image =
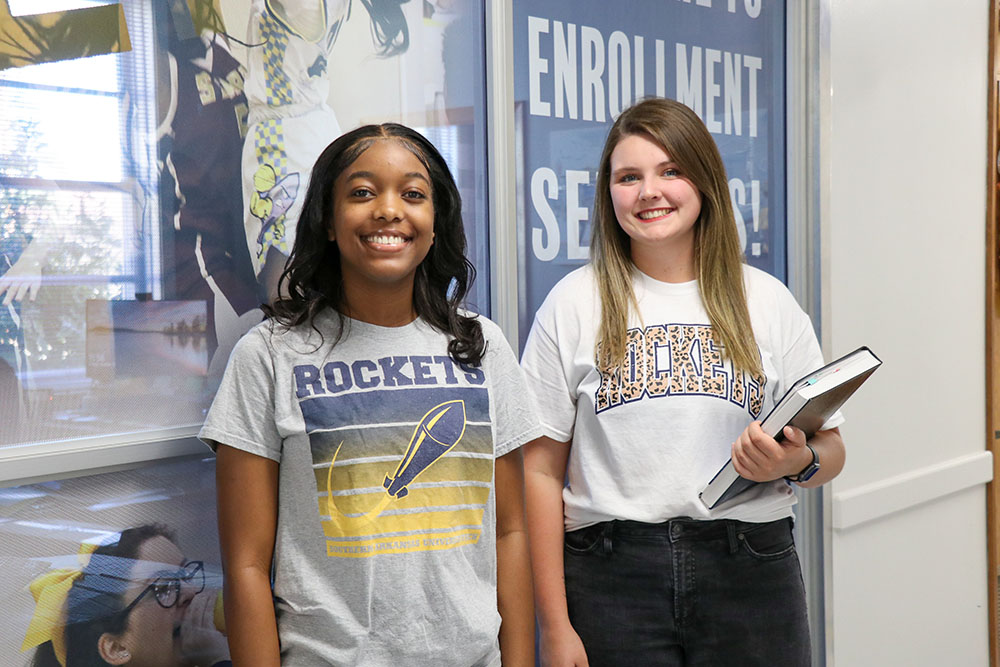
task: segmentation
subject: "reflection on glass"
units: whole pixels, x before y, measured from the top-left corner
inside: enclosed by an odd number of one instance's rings
[[[323,117],[324,142],[337,130],[371,122],[398,121],[421,129],[444,153],[461,190],[471,256],[479,272],[470,306],[488,315],[489,302],[485,162],[483,7],[469,0],[442,0],[402,3],[401,14],[357,5],[347,13],[347,0],[299,0],[279,4],[230,0],[139,0],[123,3],[132,51],[0,71],[0,446],[165,431],[195,433],[236,340],[261,319],[260,306],[291,248],[273,233],[280,224],[293,231],[297,216],[286,206],[294,171],[304,192],[311,163],[325,143],[311,140],[316,118]],[[321,25],[327,40],[315,45],[285,28]],[[265,68],[266,55],[284,54],[281,72]],[[303,169],[294,166],[287,156],[304,150]],[[248,25],[254,36],[243,44],[228,35],[244,35]],[[274,271],[261,278],[275,246]],[[274,178],[258,171],[267,162]],[[225,16],[242,22],[226,27]]]
[[[194,376],[206,374],[208,369],[208,351],[205,341],[207,333],[207,312],[205,301],[176,302],[172,301],[87,301],[87,376],[109,382],[116,377],[140,377],[152,375],[169,375]]]
[[[166,667],[194,665],[214,666],[230,659],[223,623],[216,620],[219,590],[204,594],[206,584],[203,562],[185,560],[172,531],[160,524],[148,524],[126,529],[106,543],[91,550],[89,544],[81,550],[81,568],[49,571],[33,580],[30,587],[36,605],[21,650],[35,649],[32,664],[36,667],[63,667],[67,665],[162,665]]]
[[[675,99],[691,107],[706,124],[718,146],[726,168],[735,217],[747,262],[783,280],[785,273],[785,127],[785,11],[782,3],[739,6],[733,3],[646,3],[632,0],[616,3],[613,12],[607,3],[566,0],[513,0],[514,94],[519,231],[519,331],[523,345],[538,307],[558,280],[588,261],[594,186],[604,140],[617,114],[636,100],[653,95]]]
[[[65,664],[100,665],[116,663],[112,639],[131,654],[125,665],[214,665],[228,657],[220,591],[222,583],[214,511],[214,459],[191,457],[181,460],[124,471],[0,489],[0,563],[0,600],[4,600],[5,622],[0,625],[0,665],[57,665],[61,654]],[[150,659],[150,649],[161,662]]]

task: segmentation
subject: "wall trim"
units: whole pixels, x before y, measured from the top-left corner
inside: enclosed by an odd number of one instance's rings
[[[190,428],[177,428],[175,433],[161,431],[145,436],[134,434],[126,434],[121,436],[89,439],[71,443],[59,442],[14,447],[2,452],[0,471],[0,486],[6,487],[35,482],[104,472],[124,466],[195,454],[214,456],[207,446],[189,434]]]
[[[960,457],[905,473],[846,491],[833,494],[833,530],[843,531],[886,516],[972,487],[990,482],[993,478],[993,457],[991,452],[985,451]]]
[[[513,10],[510,2],[495,0],[486,3],[486,43],[487,147],[488,191],[489,202],[491,318],[502,330],[515,353],[519,353],[518,310],[518,295],[517,210],[515,171],[516,161],[514,119],[513,24]]]

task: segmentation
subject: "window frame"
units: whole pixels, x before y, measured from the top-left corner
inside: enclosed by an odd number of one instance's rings
[[[201,427],[201,421],[193,424],[184,424],[147,431],[101,435],[0,446],[0,487],[108,472],[195,454],[211,455],[206,445],[195,438]],[[496,78],[496,70],[511,51],[497,43],[497,31],[492,29],[495,12],[504,12],[504,2],[475,1],[480,3],[484,22],[482,39],[486,52],[484,126],[483,148],[487,174],[483,186],[488,220],[483,223],[483,233],[487,234],[489,270],[480,272],[477,280],[490,280],[490,285],[485,292],[489,294],[491,317],[504,327],[504,315],[494,310],[504,301],[502,289],[498,288],[495,275],[499,274],[502,282],[511,280],[503,263],[507,233],[498,221],[507,219],[501,202],[515,200],[512,186],[504,199],[496,194],[497,167],[489,158],[501,150],[504,139],[495,129],[494,107],[498,102],[492,87]],[[79,188],[91,185],[98,189],[128,192],[129,174],[125,174],[122,183],[63,181],[29,179],[53,188]],[[153,59],[154,35],[139,36],[130,28],[133,49],[147,48],[146,65]],[[127,85],[119,73],[120,90],[113,93],[97,91],[102,94],[120,97],[126,93]],[[135,274],[136,281],[149,280],[147,267]],[[40,84],[45,88],[61,91],[68,89]],[[512,319],[516,326],[516,300]],[[147,241],[158,243],[158,237]],[[159,262],[146,262],[149,266]],[[158,298],[154,288],[153,297]]]

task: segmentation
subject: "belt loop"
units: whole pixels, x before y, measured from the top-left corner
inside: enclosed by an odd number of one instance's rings
[[[613,537],[614,521],[609,521],[605,523],[602,532],[603,548],[603,552],[606,556],[610,556],[613,551]]]
[[[736,554],[739,549],[739,544],[737,534],[737,527],[735,522],[731,520],[726,520],[727,533],[729,545],[729,550],[730,554]]]

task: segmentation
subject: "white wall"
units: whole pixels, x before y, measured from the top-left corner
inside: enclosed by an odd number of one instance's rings
[[[854,667],[868,665],[988,665],[988,588],[984,483],[991,476],[991,458],[985,451],[985,248],[988,4],[985,0],[827,0],[829,98],[824,102],[822,171],[827,204],[823,215],[824,345],[827,354],[840,354],[867,343],[885,363],[846,411],[847,466],[827,495],[832,515],[827,573],[828,664]]]

